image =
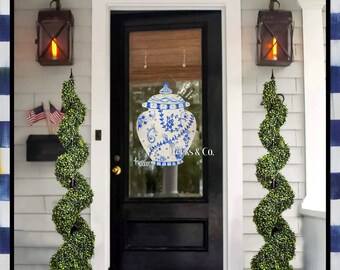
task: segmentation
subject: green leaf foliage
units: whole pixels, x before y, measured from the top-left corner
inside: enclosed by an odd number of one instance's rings
[[[94,246],[95,236],[84,219],[80,215],[81,211],[88,207],[92,203],[93,193],[85,178],[78,171],[85,163],[89,155],[89,151],[88,147],[79,133],[79,126],[83,123],[86,113],[86,108],[75,92],[75,85],[73,77],[63,83],[62,96],[62,101],[66,112],[58,130],[58,137],[66,152],[58,157],[55,166],[55,175],[60,184],[68,190],[53,209],[52,218],[58,233],[62,235],[64,242],[57,252],[52,257],[50,261],[50,270],[90,270],[92,267],[89,262],[94,253]]]
[[[289,263],[295,255],[295,246],[296,240],[294,232],[291,230],[288,224],[282,217],[282,212],[291,207],[294,201],[294,194],[288,182],[283,175],[278,172],[286,165],[290,155],[289,148],[280,134],[280,128],[285,122],[287,115],[287,109],[279,97],[276,92],[276,80],[272,80],[264,84],[263,98],[262,102],[267,112],[264,121],[260,124],[259,135],[262,144],[269,152],[259,159],[256,165],[256,175],[258,180],[264,188],[268,189],[268,193],[260,202],[254,210],[253,220],[256,225],[258,233],[264,238],[265,243],[257,254],[253,258],[251,262],[251,270],[289,270],[294,268]]]

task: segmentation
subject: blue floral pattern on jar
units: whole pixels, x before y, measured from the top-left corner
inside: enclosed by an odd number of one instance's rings
[[[190,112],[184,109],[190,105],[190,103],[184,101],[182,97],[172,94],[172,90],[168,87],[168,83],[165,82],[159,94],[153,96],[146,102],[141,105],[149,110],[139,115],[136,125],[137,127],[137,133],[143,147],[154,164],[160,166],[174,166],[182,163],[186,152],[188,151],[194,139],[196,132],[196,121],[194,115]]]

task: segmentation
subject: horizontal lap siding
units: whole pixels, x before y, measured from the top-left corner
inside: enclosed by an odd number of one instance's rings
[[[268,1],[256,0],[242,0],[242,36],[243,92],[243,173],[244,207],[243,211],[244,219],[244,269],[250,269],[250,261],[264,243],[262,238],[256,231],[256,227],[252,220],[254,209],[260,201],[269,192],[257,182],[255,174],[255,162],[266,153],[258,137],[258,129],[265,116],[265,110],[261,103],[263,88],[263,84],[270,80],[272,67],[263,67],[255,65],[256,45],[256,32],[255,27],[259,9],[268,9]],[[302,201],[305,196],[305,171],[304,148],[304,103],[303,70],[302,18],[301,10],[296,1],[290,0],[281,2],[281,9],[292,10],[295,27],[293,44],[294,56],[294,62],[288,67],[273,67],[278,89],[278,93],[282,93],[285,97],[285,103],[289,111],[286,123],[282,126],[281,134],[290,147],[291,153],[290,159],[282,172],[289,182],[295,192],[295,201],[291,208],[283,213],[283,217],[287,220],[297,236],[296,256],[292,262],[294,269],[303,269],[303,242],[301,229],[302,225],[302,218],[298,212]]]
[[[15,44],[14,49],[15,55],[14,66],[15,70],[14,121],[15,134],[14,138],[15,150],[15,181],[14,185],[15,193],[15,270],[47,270],[50,257],[55,253],[62,241],[61,236],[55,232],[54,224],[51,219],[51,212],[56,203],[66,191],[55,179],[53,162],[26,162],[26,140],[29,134],[49,134],[44,120],[40,121],[29,127],[26,118],[26,111],[44,102],[46,111],[49,100],[57,109],[61,109],[61,93],[63,81],[68,79],[71,66],[42,66],[35,61],[36,53],[36,46],[34,41],[36,37],[36,21],[39,10],[48,8],[48,2],[40,0],[15,0]],[[72,67],[76,85],[76,91],[88,109],[84,124],[79,129],[86,142],[90,143],[91,87],[91,10],[92,0],[77,1],[71,0],[63,0],[62,8],[71,9],[75,19],[74,38],[74,63]],[[80,169],[90,183],[90,160]],[[90,219],[90,212],[87,208],[82,215],[89,223]],[[0,78],[7,76],[7,72],[0,69]],[[0,83],[0,94],[4,91]],[[0,177],[0,187],[2,182]]]
[[[340,63],[338,58],[340,41],[340,6],[336,6],[337,1],[333,0],[331,3],[330,28],[331,63],[330,74],[330,83],[331,115],[330,132],[331,154],[331,165],[330,188],[331,210],[331,229],[330,233],[331,239],[330,243],[331,259],[331,269],[335,270],[340,268],[340,165],[340,97]]]
[[[10,64],[10,18],[9,11],[10,4],[10,0],[2,0],[0,4],[0,270],[10,270],[10,201],[10,124]]]

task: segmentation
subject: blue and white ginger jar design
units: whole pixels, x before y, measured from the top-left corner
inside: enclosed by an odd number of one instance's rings
[[[173,94],[167,82],[165,82],[159,94],[153,96],[146,102],[141,105],[149,110],[140,114],[137,120],[137,133],[143,147],[151,159],[153,164],[160,166],[174,166],[183,163],[183,158],[194,140],[196,129],[196,121],[194,115],[190,112],[184,109],[191,105],[178,95]]]

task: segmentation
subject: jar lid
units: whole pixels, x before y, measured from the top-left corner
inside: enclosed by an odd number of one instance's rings
[[[145,108],[155,109],[168,110],[174,110],[184,108],[190,106],[190,103],[185,101],[183,98],[178,95],[174,94],[172,94],[172,90],[169,88],[169,84],[166,82],[164,82],[163,87],[160,91],[159,94],[154,95],[146,102],[141,105]]]

